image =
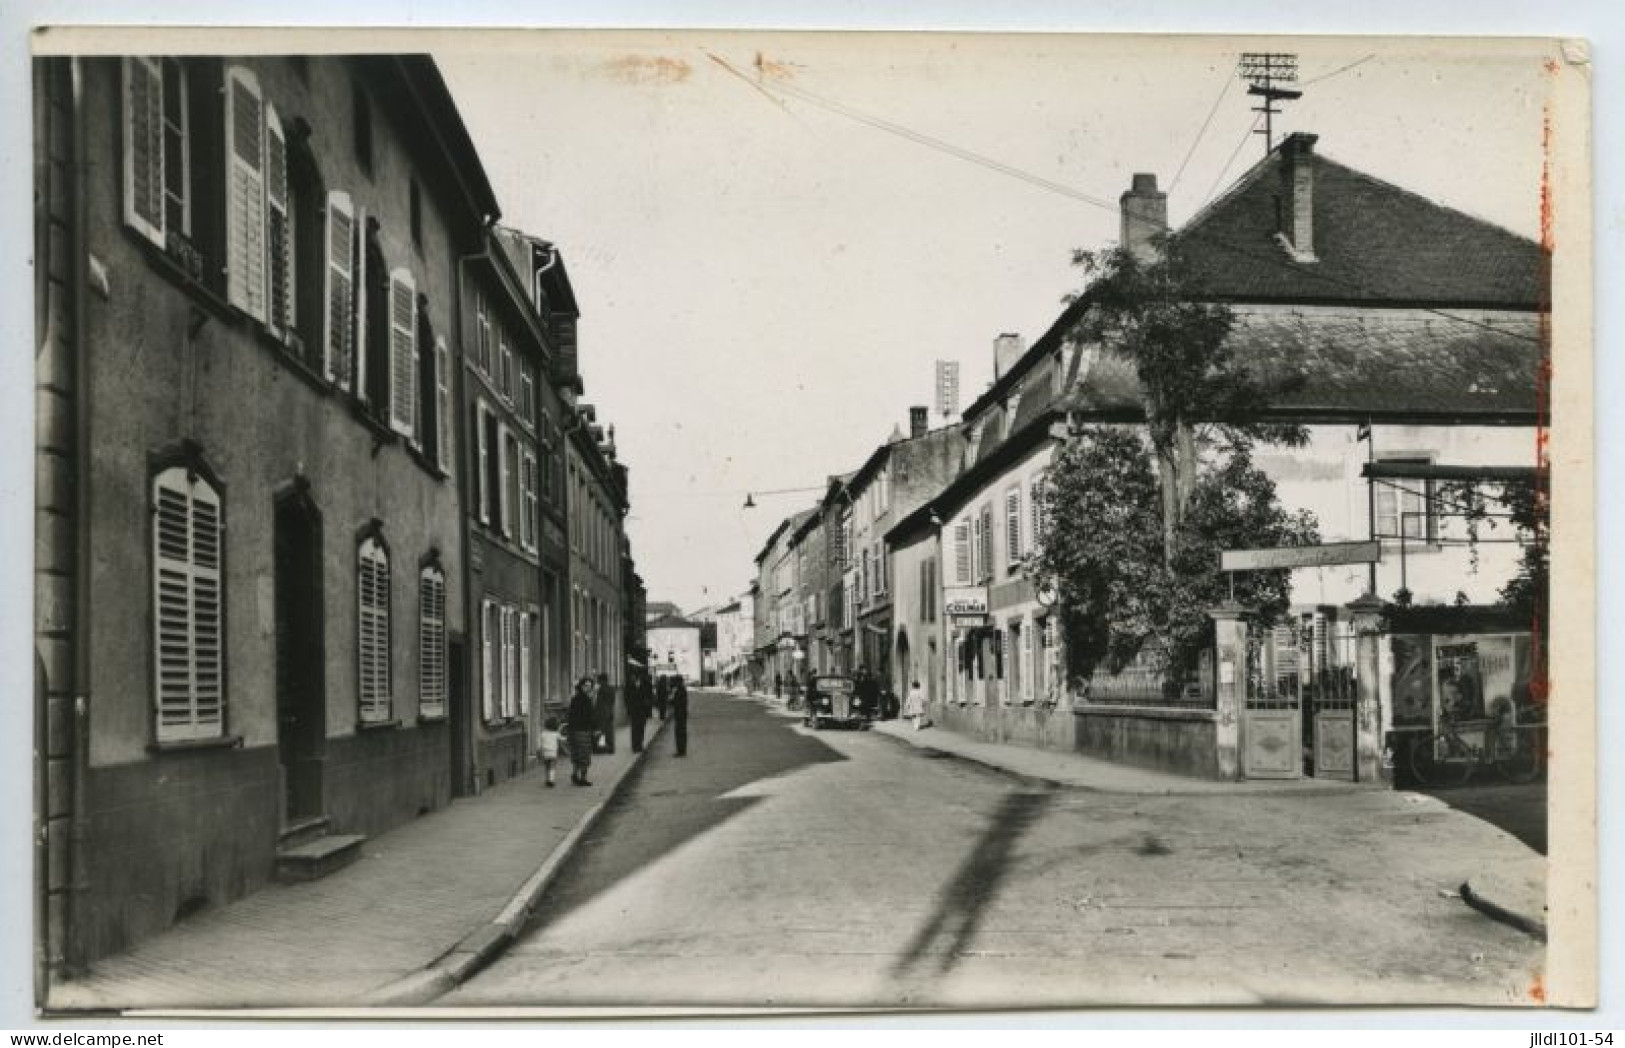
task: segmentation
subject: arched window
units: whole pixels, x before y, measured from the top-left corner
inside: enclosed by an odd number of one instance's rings
[[[390,570],[389,553],[380,536],[372,535],[362,540],[358,552],[358,647],[359,719],[364,724],[389,722],[392,714],[390,642]]]
[[[447,711],[446,586],[444,572],[437,562],[430,562],[421,569],[419,596],[419,657],[420,663],[419,686],[419,717],[424,718],[442,718]]]
[[[158,472],[153,480],[153,601],[156,740],[164,742],[217,738],[224,734],[223,530],[221,497],[216,487],[187,466],[174,466]]]

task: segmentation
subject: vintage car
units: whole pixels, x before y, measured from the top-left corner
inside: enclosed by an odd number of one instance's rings
[[[814,677],[804,716],[804,724],[816,730],[826,725],[841,725],[860,729],[868,726],[878,714],[873,702],[867,702],[859,696],[855,681],[850,677],[834,675],[820,675]]]

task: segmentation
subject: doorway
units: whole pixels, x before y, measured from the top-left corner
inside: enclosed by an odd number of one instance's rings
[[[276,501],[274,536],[275,647],[279,758],[283,784],[283,820],[285,827],[324,815],[323,766],[325,739],[325,698],[320,516],[305,487],[301,486]]]

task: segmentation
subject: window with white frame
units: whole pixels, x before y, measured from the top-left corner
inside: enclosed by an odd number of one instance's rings
[[[500,609],[500,652],[501,674],[500,715],[505,719],[512,719],[517,714],[517,660],[516,609],[504,604]]]
[[[390,567],[388,551],[378,536],[370,536],[361,542],[358,552],[358,649],[359,717],[363,725],[390,721],[392,711],[390,649]]]
[[[263,99],[256,75],[246,68],[235,66],[226,69],[225,108],[227,178],[226,183],[227,301],[262,322],[267,320],[266,298],[265,119]]]
[[[225,729],[225,657],[223,623],[223,518],[220,492],[204,478],[180,465],[160,471],[153,479],[153,586],[155,739],[161,743],[222,737]]]
[[[326,215],[325,376],[345,392],[353,389],[356,378],[356,305],[358,256],[358,240],[355,210],[349,194],[333,190],[326,195]]]
[[[1430,542],[1436,540],[1437,524],[1430,483],[1422,479],[1380,479],[1370,482],[1375,485],[1375,537]],[[1382,458],[1383,463],[1428,464],[1429,458]]]
[[[446,585],[444,571],[432,562],[420,570],[419,608],[420,718],[441,718],[447,713]]]
[[[500,626],[499,607],[493,600],[485,599],[481,605],[480,628],[481,660],[481,702],[482,720],[492,723],[497,717],[497,703],[498,687],[496,677],[499,660],[498,654]]]
[[[527,611],[518,612],[518,624],[519,632],[517,657],[518,661],[518,715],[523,716],[528,715],[531,703],[532,690],[535,685],[532,663],[532,654],[535,649],[535,615]]]

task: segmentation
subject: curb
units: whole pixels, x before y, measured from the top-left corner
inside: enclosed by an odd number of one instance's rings
[[[934,746],[924,740],[915,743],[908,735],[876,730],[875,734],[889,738],[896,743],[925,753],[953,759],[982,767],[1038,788],[1066,790],[1121,796],[1201,797],[1206,796],[1279,796],[1303,797],[1341,796],[1364,791],[1389,791],[1387,784],[1367,783],[1301,787],[1288,790],[1278,790],[1250,785],[1250,779],[1227,782],[1219,780],[1193,779],[1194,783],[1234,788],[1217,789],[1174,786],[1147,788],[1099,785],[1057,779],[1013,769],[990,758]]]
[[[655,728],[646,738],[643,752],[638,753],[602,799],[585,812],[565,837],[561,839],[491,921],[478,926],[444,954],[419,971],[411,972],[363,996],[361,1003],[371,1007],[401,1007],[423,1005],[449,992],[499,956],[519,936],[540,899],[581,842],[639,772],[654,743],[663,736],[668,721],[655,720]]]
[[[1527,934],[1543,943],[1547,942],[1547,928],[1545,922],[1505,907],[1487,898],[1480,892],[1474,890],[1470,881],[1464,881],[1458,893],[1468,906],[1482,914]]]

